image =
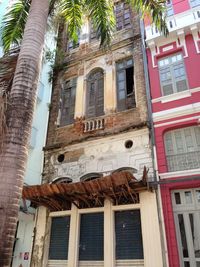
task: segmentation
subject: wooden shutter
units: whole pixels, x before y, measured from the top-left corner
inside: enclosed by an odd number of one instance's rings
[[[121,111],[132,108],[135,106],[135,99],[134,84],[134,80],[133,78],[134,74],[133,61],[132,59],[128,59],[123,61],[116,64],[117,72],[117,98],[118,104],[117,102],[118,111]]]
[[[140,210],[129,210],[125,211],[119,211],[115,212],[115,229],[116,251],[116,260],[131,259],[143,259],[143,253],[142,234],[141,229]]]
[[[102,69],[97,71],[92,73],[91,74],[88,79],[87,86],[87,109],[86,114],[88,118],[100,116],[104,114],[104,78]]]
[[[116,29],[118,30],[122,30],[120,29],[126,28],[131,25],[131,17],[130,6],[126,3],[119,2],[115,4],[115,9],[116,25]]]
[[[60,125],[62,126],[72,124],[74,121],[75,103],[76,89],[76,85],[77,79],[75,78],[71,80],[66,82],[63,89],[62,94],[61,114],[61,120]]]
[[[104,257],[104,215],[101,211],[101,213],[81,214],[80,231],[79,252],[79,260],[82,261],[102,261]]]
[[[119,72],[118,70],[117,76],[118,92],[118,110],[121,111],[125,109],[126,109],[126,92],[125,94],[126,86],[126,75],[125,70],[120,70]]]
[[[70,216],[65,216],[67,217],[58,217],[52,218],[51,232],[50,237],[49,255],[49,259],[52,260],[67,260],[68,258],[68,250],[69,236],[70,220]]]
[[[102,74],[98,79],[97,82],[96,97],[97,95],[96,100],[96,116],[100,116],[104,114],[104,82]]]

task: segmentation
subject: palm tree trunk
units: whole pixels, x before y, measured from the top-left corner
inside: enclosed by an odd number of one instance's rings
[[[3,139],[3,147],[0,156],[0,267],[9,267],[11,259],[19,207],[19,202],[22,190],[28,153],[28,142],[30,137],[31,127],[35,103],[36,101],[36,90],[39,76],[44,39],[47,23],[49,4],[49,0],[32,0],[29,16],[26,26],[23,40],[18,60],[13,83],[6,116],[8,129]]]

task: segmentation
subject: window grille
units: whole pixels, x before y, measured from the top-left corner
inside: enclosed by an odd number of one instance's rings
[[[172,131],[166,133],[164,137],[165,143],[165,148],[167,160],[168,167],[168,171],[178,171],[183,170],[200,168],[200,128],[198,127],[188,127],[186,128],[180,129]]]

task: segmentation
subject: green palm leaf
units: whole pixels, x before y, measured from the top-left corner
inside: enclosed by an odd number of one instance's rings
[[[60,14],[64,19],[68,26],[68,30],[69,38],[73,40],[75,43],[78,42],[78,33],[81,27],[83,20],[82,22],[83,12],[83,4],[81,0],[62,0],[59,7],[60,13]]]
[[[166,22],[166,7],[165,9],[166,0],[127,0],[127,4],[128,2],[132,7],[134,9],[144,17],[145,15],[149,15],[152,19],[152,20],[160,32],[164,34],[165,36],[169,33],[168,30]]]
[[[100,38],[100,46],[104,46],[110,44],[111,40],[112,34],[115,28],[115,19],[113,9],[113,1],[105,0],[85,0],[85,6],[86,6],[92,20],[94,28],[97,32],[98,38]]]
[[[30,6],[30,0],[18,0],[17,2],[13,4],[11,8],[4,16],[2,26],[2,41],[5,53],[6,52],[7,52],[13,44],[19,46],[20,43],[22,39],[24,30],[28,15]]]

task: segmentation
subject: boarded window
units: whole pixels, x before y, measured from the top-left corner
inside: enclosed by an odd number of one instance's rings
[[[87,82],[87,102],[86,115],[88,118],[102,116],[100,115],[104,115],[104,78],[103,71],[101,70],[96,70],[89,75]]]
[[[79,260],[82,261],[102,261],[104,258],[104,252],[103,254],[104,248],[104,214],[102,213],[93,213],[89,214],[81,214],[80,231],[79,252]]]
[[[135,107],[135,100],[134,81],[134,73],[133,60],[131,59],[127,59],[116,64],[117,70],[117,94],[118,106],[118,110],[121,111]]]
[[[49,259],[52,260],[67,260],[68,258],[68,252],[69,236],[70,220],[70,216],[65,216],[67,217],[58,217],[52,218],[51,233],[50,238],[49,255]]]
[[[172,131],[166,133],[164,137],[165,145],[165,149],[167,158],[168,168],[169,171],[175,171],[182,170],[199,168],[200,166],[200,128],[198,127],[186,127],[188,128],[184,128]]]
[[[142,235],[141,228],[140,211],[138,210],[127,210],[125,211],[116,211],[115,214],[115,229],[116,251],[116,260],[133,259],[143,259],[143,252]]]
[[[114,8],[116,19],[116,28],[117,30],[121,30],[125,28],[131,27],[131,11],[129,5],[127,3],[119,2],[117,3],[116,3]]]
[[[186,90],[188,89],[187,81],[183,59],[181,54],[178,54],[162,59],[158,62],[159,67],[160,81],[163,95],[168,95]]]
[[[62,94],[61,113],[61,120],[60,125],[62,126],[72,124],[74,121],[75,104],[76,88],[77,78],[75,78],[73,79],[65,82],[65,83],[63,87]]]

